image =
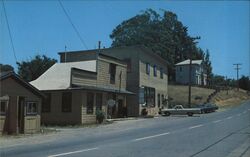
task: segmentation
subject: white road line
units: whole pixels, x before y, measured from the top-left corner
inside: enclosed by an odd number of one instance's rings
[[[195,126],[189,127],[189,129],[193,129],[196,128],[204,126],[202,125],[197,125]]]
[[[217,121],[213,121],[213,123],[217,123],[223,121],[221,120],[215,120]]]
[[[243,114],[247,113],[247,111],[244,111]]]
[[[68,155],[73,154],[84,152],[91,151],[91,150],[95,150],[99,149],[97,146],[96,148],[92,148],[86,149],[75,151],[64,153],[47,156],[49,157],[53,157],[64,156]]]
[[[231,119],[233,117],[231,116],[229,117],[225,118],[227,119]]]
[[[135,139],[132,141],[139,141],[153,138],[162,136],[170,134],[170,132],[166,132],[166,133],[159,134],[145,137]]]
[[[237,115],[237,116],[241,116],[243,114],[240,113],[238,114]]]

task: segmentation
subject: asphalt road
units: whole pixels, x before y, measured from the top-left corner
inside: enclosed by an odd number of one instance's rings
[[[136,120],[128,122],[122,122],[118,124],[113,124],[103,127],[75,129],[75,131],[57,135],[53,135],[50,140],[46,140],[36,141],[32,144],[28,143],[9,147],[2,146],[0,149],[0,157],[10,157],[14,156],[27,157],[62,157],[110,157],[172,157],[214,157],[248,157],[250,150],[250,101],[238,107],[221,112],[209,113],[211,114],[194,115],[193,117],[181,116],[159,117],[159,118]],[[46,136],[43,138],[50,138]]]

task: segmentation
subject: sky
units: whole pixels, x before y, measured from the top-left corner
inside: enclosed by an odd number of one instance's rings
[[[198,45],[204,50],[209,49],[214,74],[225,76],[229,78],[236,78],[236,72],[233,65],[235,63],[241,63],[240,75],[250,76],[250,1],[152,1],[82,1],[62,1],[64,6],[84,41],[87,47],[83,45],[64,13],[57,0],[43,1],[32,1],[22,0],[18,1],[10,0],[4,0],[7,15],[17,60],[19,62],[28,60],[38,54],[42,55],[44,54],[59,61],[59,57],[57,53],[65,50],[65,44],[67,47],[67,51],[92,49],[96,48],[99,40],[102,42],[102,46],[110,47],[112,41],[109,36],[114,28],[123,21],[132,17],[138,14],[143,10],[150,8],[162,13],[161,9],[171,11],[177,14],[178,18],[188,29],[189,36],[201,36]],[[12,65],[16,70],[17,66],[11,44],[11,39],[8,32],[8,27],[3,8],[3,3],[1,0],[0,7],[0,63]]]

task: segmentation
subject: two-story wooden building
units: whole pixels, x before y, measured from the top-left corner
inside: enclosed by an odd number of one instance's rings
[[[168,97],[167,86],[168,88],[168,72],[167,68],[168,64],[166,61],[156,54],[150,49],[144,46],[130,46],[126,47],[108,48],[83,51],[59,52],[61,62],[77,62],[81,61],[90,60],[97,54],[100,53],[115,57],[120,59],[127,63],[127,90],[131,91],[136,94],[127,96],[127,106],[128,116],[136,116],[140,115],[142,110],[146,109],[149,115],[156,115],[162,106],[167,104],[165,103]]]
[[[37,79],[31,82],[30,83],[41,91],[46,94],[47,98],[43,101],[42,110],[42,123],[49,124],[79,124],[92,123],[96,122],[96,116],[95,114],[97,110],[102,110],[108,116],[112,118],[127,116],[126,109],[127,111],[127,104],[126,99],[127,95],[132,94],[132,93],[126,90],[127,64],[116,58],[101,54],[94,54],[85,60],[74,62],[70,62],[56,63]],[[110,99],[117,104],[110,104]]]
[[[194,85],[207,85],[207,75],[205,70],[204,67],[202,60],[192,60],[191,67],[191,83]],[[176,66],[176,82],[180,84],[188,84],[189,82],[189,77],[190,59],[177,63],[175,66]]]

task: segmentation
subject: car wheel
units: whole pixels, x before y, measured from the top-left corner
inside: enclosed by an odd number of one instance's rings
[[[190,112],[186,114],[189,116],[193,116],[193,113]]]
[[[164,113],[166,116],[170,116],[170,112],[166,112]]]
[[[205,113],[204,110],[201,110],[201,114],[204,114]]]

